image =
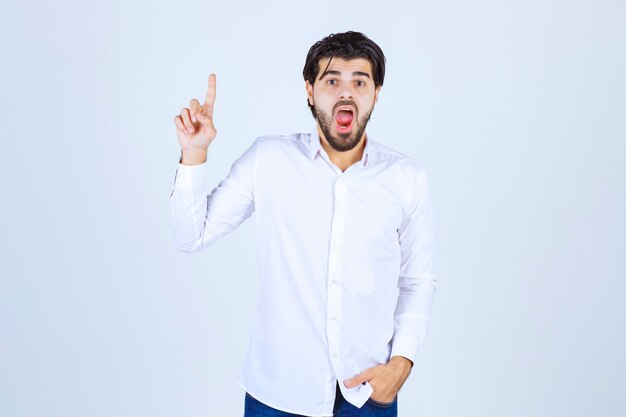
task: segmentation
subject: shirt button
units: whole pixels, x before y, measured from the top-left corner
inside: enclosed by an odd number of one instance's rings
[[[331,320],[334,320],[332,321],[336,320],[336,316],[334,315],[332,315],[331,318]]]
[[[337,353],[333,353],[333,357],[336,358],[338,357],[338,354]]]
[[[337,279],[333,279],[332,282],[333,284],[337,284],[338,280]]]

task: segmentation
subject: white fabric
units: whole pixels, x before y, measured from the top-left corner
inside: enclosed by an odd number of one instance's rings
[[[391,356],[401,355],[414,361],[418,347],[424,339],[436,286],[433,261],[434,241],[433,205],[426,175],[422,164],[367,137],[363,158],[343,172],[331,162],[315,129],[312,134],[260,137],[233,163],[229,175],[209,193],[205,180],[209,163],[189,167],[179,163],[170,200],[176,249],[190,253],[202,250],[233,230],[255,211],[256,215],[256,248],[260,282],[256,315],[244,365],[237,382],[255,398],[276,409],[308,416],[332,416],[337,380],[345,399],[360,408],[373,392],[369,383],[348,390],[342,382],[370,367],[387,362]]]

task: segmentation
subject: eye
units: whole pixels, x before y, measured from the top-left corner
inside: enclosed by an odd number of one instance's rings
[[[333,79],[329,79],[328,81],[327,79],[327,84],[332,85],[334,85],[336,82],[337,81]]]
[[[365,82],[361,80],[357,80],[356,82],[357,86],[364,86],[365,84]]]

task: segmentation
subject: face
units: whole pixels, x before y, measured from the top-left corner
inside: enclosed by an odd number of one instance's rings
[[[328,143],[334,150],[342,152],[350,150],[357,146],[364,136],[365,128],[375,105],[380,87],[375,87],[372,73],[371,64],[367,58],[356,58],[348,60],[336,57],[319,59],[319,70],[313,86],[307,80],[306,85],[309,103],[314,106],[314,111],[318,124]]]

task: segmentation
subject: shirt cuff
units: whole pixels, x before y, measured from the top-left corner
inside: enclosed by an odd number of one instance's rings
[[[418,342],[415,337],[400,334],[396,334],[393,341],[390,357],[397,356],[402,356],[410,360],[415,364],[415,358],[417,354],[418,346]]]
[[[195,189],[204,189],[207,175],[208,164],[207,162],[197,165],[184,165],[179,163],[176,171],[174,183],[175,188],[180,189],[192,190]]]

